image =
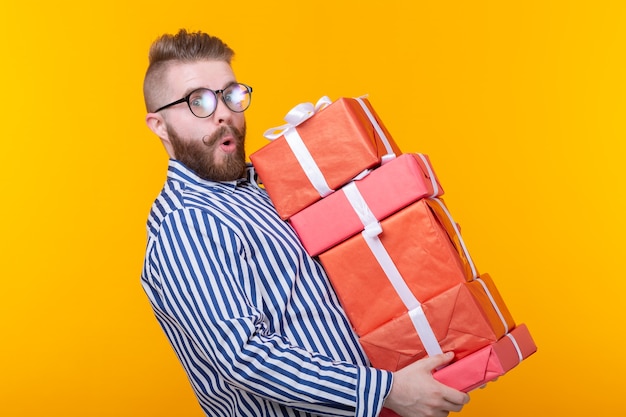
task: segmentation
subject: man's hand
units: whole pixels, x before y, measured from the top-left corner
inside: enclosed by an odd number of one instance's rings
[[[432,375],[433,370],[451,361],[454,355],[450,352],[434,356],[420,360],[394,373],[392,388],[383,406],[392,410],[403,417],[446,417],[450,411],[458,412],[470,400],[468,395],[442,384],[434,379]]]

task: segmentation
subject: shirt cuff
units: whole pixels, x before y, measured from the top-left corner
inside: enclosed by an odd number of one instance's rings
[[[393,373],[389,371],[382,370],[369,367],[359,367],[358,371],[357,392],[355,417],[373,417],[378,416],[383,406],[384,401],[389,394],[392,385]]]

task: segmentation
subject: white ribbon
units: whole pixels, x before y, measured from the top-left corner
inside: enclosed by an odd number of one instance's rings
[[[313,116],[313,115],[332,103],[328,96],[323,96],[317,102],[315,106],[311,103],[302,103],[297,105],[288,112],[284,119],[288,123],[283,125],[266,130],[263,135],[269,140],[273,140],[278,138],[284,136],[288,145],[292,151],[307,177],[320,196],[324,197],[332,193],[334,190],[330,188],[324,176],[297,131],[296,127]],[[387,137],[371,112],[364,102],[362,97],[355,99],[360,104],[371,123],[381,139],[388,153],[381,158],[381,165],[392,159],[396,156]]]
[[[495,310],[502,323],[503,324],[505,333],[508,333],[509,331],[508,325],[505,319],[496,302],[484,281],[480,278],[475,278],[475,281],[478,281],[482,286],[487,296]]]
[[[431,181],[433,192],[431,196],[429,197],[433,198],[436,197],[439,193],[439,188],[434,172],[425,155],[418,153],[417,155],[423,162],[428,172],[429,177]]]
[[[428,355],[431,356],[442,353],[441,348],[435,335],[422,308],[421,304],[413,294],[409,288],[384,247],[378,236],[370,236],[367,231],[363,231],[362,235],[395,290],[408,310],[408,314],[419,337]]]
[[[382,229],[378,220],[372,212],[359,190],[354,180],[342,188],[348,201],[359,218],[364,227],[364,230],[371,236],[375,236],[381,233]],[[416,154],[422,160],[427,171],[432,184],[433,194],[429,197],[436,197],[439,193],[439,188],[433,171],[426,157],[422,154]],[[354,179],[357,180],[364,178],[370,171],[366,170]]]
[[[436,198],[430,198],[431,201],[435,201],[442,209],[447,217],[451,225],[452,226],[461,246],[461,250],[462,250],[470,266],[472,273],[472,278],[478,278],[478,274],[475,266],[458,228],[457,224],[452,217],[444,203],[440,199]]]
[[[523,355],[519,346],[516,340],[513,335],[509,334],[505,335],[511,340],[515,349],[517,354],[518,354],[519,362],[523,361]]]
[[[264,132],[264,137],[270,140],[274,140],[283,135],[286,130],[293,129],[333,102],[327,96],[323,96],[317,102],[315,106],[311,103],[302,103],[297,105],[290,110],[284,118],[284,120],[288,123],[277,127],[271,128]]]
[[[381,158],[381,164],[384,164],[389,161],[396,157],[390,142],[379,124],[363,100],[366,96],[362,96],[355,99],[360,105],[376,131],[383,143],[387,152],[388,153]]]
[[[358,189],[355,182],[353,181],[343,187],[344,194],[362,223],[366,232],[370,236],[376,236],[382,232],[382,229],[378,220],[370,209],[367,203]]]
[[[296,129],[287,129],[284,133],[284,137],[303,170],[305,174],[313,186],[322,198],[330,194],[334,191],[328,184],[323,174]]]
[[[284,136],[288,145],[292,151],[310,182],[322,198],[333,192],[322,173],[296,129],[296,127],[313,116],[317,112],[321,110],[332,102],[325,96],[318,100],[315,106],[311,103],[302,103],[292,108],[284,118],[287,124],[267,130],[263,135],[268,139],[273,140],[281,136]]]

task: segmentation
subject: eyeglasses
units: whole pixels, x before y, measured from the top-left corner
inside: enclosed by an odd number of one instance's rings
[[[216,110],[218,102],[218,94],[221,94],[222,100],[231,111],[239,113],[244,111],[250,106],[251,100],[252,87],[241,83],[234,83],[221,90],[213,90],[206,88],[200,88],[193,91],[186,96],[180,99],[161,107],[155,111],[155,113],[175,105],[186,102],[193,115],[199,118],[206,118],[212,115]]]

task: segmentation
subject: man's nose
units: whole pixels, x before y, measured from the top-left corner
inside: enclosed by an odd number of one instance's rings
[[[218,98],[217,103],[216,109],[213,116],[217,122],[217,123],[222,124],[226,123],[227,125],[231,120],[233,112],[227,107],[220,94],[219,100]]]

